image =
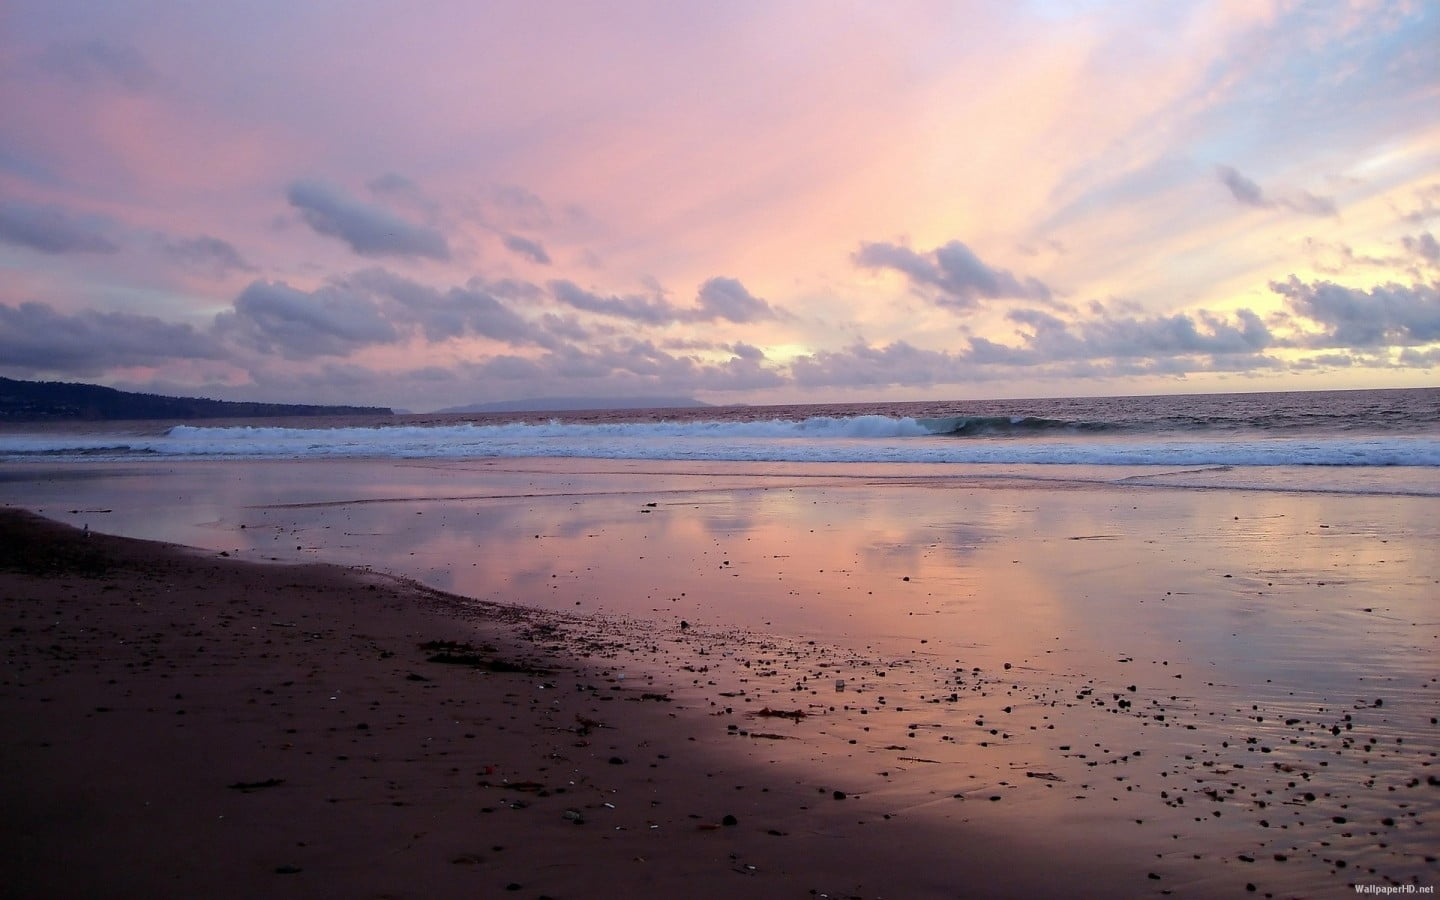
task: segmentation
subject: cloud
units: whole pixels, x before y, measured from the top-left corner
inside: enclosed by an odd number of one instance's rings
[[[233,271],[254,271],[255,267],[248,263],[234,246],[227,241],[207,235],[201,235],[195,238],[167,240],[162,245],[163,251],[177,262],[188,267],[208,272],[219,278]]]
[[[512,344],[536,344],[551,347],[555,342],[542,330],[520,316],[482,289],[472,288],[452,288],[443,293],[437,292],[432,302],[412,309],[420,315],[420,321],[428,339],[436,340],[473,334]]]
[[[131,92],[144,92],[159,82],[158,76],[140,52],[132,46],[111,43],[103,40],[94,40],[86,42],[54,44],[39,56],[38,62],[41,69],[66,78],[79,85],[87,87],[103,84],[113,84]]]
[[[1423,260],[1428,266],[1440,266],[1440,242],[1429,232],[1424,232],[1418,235],[1412,236],[1407,235],[1402,238],[1403,245],[1407,251]]]
[[[358,255],[370,257],[392,256],[406,258],[420,257],[441,260],[449,260],[450,252],[445,237],[434,229],[409,223],[385,209],[361,203],[338,189],[316,180],[304,179],[293,183],[286,192],[288,200],[317,233],[341,239]]]
[[[1252,180],[1247,178],[1234,168],[1229,166],[1221,166],[1216,169],[1220,180],[1230,191],[1233,198],[1244,205],[1264,208],[1271,205],[1265,198],[1262,190],[1258,184]]]
[[[52,206],[36,206],[15,201],[0,201],[0,241],[30,248],[47,254],[92,253],[114,253],[120,249],[104,232],[108,229],[102,221],[93,217],[75,215]]]
[[[962,309],[975,309],[983,299],[1025,299],[1047,303],[1052,301],[1052,290],[1042,282],[1032,277],[1019,277],[1008,271],[987,265],[967,246],[959,241],[952,241],[932,251],[919,253],[905,246],[883,242],[866,242],[851,257],[858,266],[875,269],[889,269],[906,275],[912,285],[938,289],[940,293],[934,299],[939,305]]]
[[[1440,340],[1440,289],[1435,285],[1416,284],[1408,286],[1391,283],[1367,289],[1350,288],[1327,281],[1304,283],[1292,275],[1288,282],[1270,282],[1271,290],[1286,298],[1293,312],[1321,326],[1322,334],[1309,336],[1309,345],[1316,347],[1340,347],[1357,348],[1422,344]]]
[[[428,195],[414,180],[395,172],[386,172],[368,181],[365,186],[373,195],[383,200],[393,208],[413,211],[422,218],[433,220],[439,212],[440,204]]]
[[[1025,336],[1026,347],[1044,360],[1123,358],[1255,353],[1269,347],[1274,341],[1273,335],[1254,312],[1242,309],[1237,312],[1234,324],[1204,310],[1194,315],[1178,314],[1166,316],[1104,316],[1073,323],[1066,323],[1049,314],[1033,310],[1016,310],[1009,314],[1008,319],[1030,329]]]
[[[713,277],[702,284],[697,296],[697,305],[693,307],[680,307],[662,296],[602,295],[587,291],[567,280],[558,280],[548,283],[552,294],[557,300],[576,309],[657,326],[684,322],[691,323],[723,320],[738,323],[777,318],[780,314],[764,300],[752,296],[739,280],[726,277]]]
[[[1278,202],[1281,206],[1306,215],[1318,217],[1333,217],[1339,213],[1333,198],[1318,196],[1305,191],[1299,191],[1289,196],[1280,198]]]
[[[538,264],[547,265],[552,262],[543,245],[538,242],[516,235],[505,235],[502,242],[509,250]]]
[[[1397,360],[1400,365],[1410,367],[1426,369],[1440,365],[1440,347],[1421,351],[1414,348],[1408,348],[1401,352]]]
[[[1361,359],[1349,353],[1337,352],[1313,355],[1297,361],[1293,364],[1292,369],[1299,371],[1310,371],[1340,368],[1350,368],[1360,364]]]
[[[506,343],[554,346],[557,342],[545,328],[532,323],[511,309],[505,302],[506,297],[534,298],[540,291],[527,283],[508,280],[492,284],[473,277],[465,286],[440,290],[374,267],[334,281],[337,287],[356,292],[377,303],[391,323],[419,327],[428,340],[439,341],[469,335],[479,335]],[[563,330],[573,325],[556,316],[552,321]]]
[[[698,293],[699,308],[695,315],[700,319],[722,319],[738,323],[743,323],[776,318],[776,312],[767,302],[750,294],[739,280],[726,277],[712,277],[703,284]]]
[[[397,343],[418,334],[431,343],[478,335],[515,346],[559,347],[565,335],[588,336],[575,322],[555,315],[544,316],[537,325],[508,307],[504,294],[538,296],[540,289],[522,290],[522,283],[506,281],[491,285],[476,277],[465,285],[442,290],[399,276],[377,267],[336,278],[310,292],[279,282],[255,281],[234,301],[233,310],[216,316],[216,333],[247,347],[297,360],[321,356],[344,356],[369,346]]]
[[[222,348],[209,336],[188,325],[167,323],[156,318],[125,313],[85,310],[72,314],[61,313],[46,303],[28,302],[13,306],[0,303],[0,366],[25,376],[40,372],[62,372],[77,375],[95,375],[118,366],[152,366],[173,359],[214,359],[223,356]]]
[[[1263,354],[1266,350],[1283,345],[1253,311],[1241,309],[1231,319],[1206,311],[1165,316],[1119,315],[1102,307],[1092,311],[1094,317],[1070,323],[1042,310],[1020,309],[1011,311],[1006,317],[1021,328],[1019,345],[1002,343],[978,335],[968,339],[968,349],[958,356],[960,361],[977,366],[1036,368],[1056,374],[1086,375],[1151,374],[1182,374],[1188,371],[1246,371],[1276,367],[1278,361]],[[1055,368],[1061,362],[1069,368]]]
[[[364,346],[397,342],[400,336],[395,329],[382,315],[377,305],[367,298],[334,286],[327,286],[312,293],[296,289],[282,282],[256,281],[246,287],[233,304],[233,311],[219,314],[214,322],[217,332],[263,352],[280,354],[291,359],[304,359],[325,355],[342,356]]]
[[[959,383],[972,380],[973,372],[953,353],[918,348],[904,341],[897,341],[882,347],[871,347],[860,342],[838,351],[821,350],[811,354],[798,357],[791,362],[791,374],[796,384],[806,387],[871,387],[891,385],[920,386],[945,383]]]
[[[548,286],[555,299],[576,309],[589,312],[626,319],[652,325],[664,325],[679,321],[681,313],[673,304],[661,297],[645,297],[636,295],[620,296],[606,296],[587,291],[567,279],[550,281]]]
[[[1267,197],[1260,185],[1231,166],[1217,166],[1217,175],[1220,181],[1230,192],[1232,197],[1241,204],[1257,208],[1283,208],[1306,215],[1318,217],[1329,217],[1337,215],[1338,211],[1333,199],[1312,194],[1306,191],[1295,191],[1273,198]]]

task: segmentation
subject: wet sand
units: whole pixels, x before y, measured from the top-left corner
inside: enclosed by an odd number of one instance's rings
[[[445,495],[377,478],[369,497],[327,488],[239,504],[175,493],[191,517],[131,514],[116,488],[57,490],[77,505],[55,510],[33,492],[23,505],[99,530],[130,521],[207,536],[203,552],[79,533],[6,511],[0,553],[7,668],[0,695],[5,722],[4,842],[17,850],[9,896],[795,896],[870,897],[1352,895],[1356,885],[1437,883],[1437,567],[1423,501],[1019,485],[884,482],[799,472],[766,481],[751,473],[601,470],[584,478],[512,467]],[[277,482],[275,466],[240,493],[250,499]],[[352,568],[362,560],[432,586]],[[294,564],[307,558],[336,559],[353,567]]]

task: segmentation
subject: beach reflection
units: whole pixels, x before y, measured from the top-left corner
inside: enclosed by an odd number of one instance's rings
[[[1335,857],[1404,879],[1433,871],[1434,785],[1437,597],[1440,593],[1440,527],[1432,498],[1203,489],[981,476],[955,469],[601,463],[555,460],[498,463],[278,462],[62,469],[60,478],[0,479],[0,499],[103,531],[183,543],[254,560],[317,560],[384,570],[468,597],[608,617],[593,633],[631,653],[605,662],[669,679],[678,705],[742,740],[763,705],[804,711],[781,741],[764,742],[763,760],[842,779],[894,813],[968,823],[980,804],[1002,833],[1045,833],[1072,824],[1065,840],[1140,847],[1143,859],[1308,860],[1266,871],[1267,891],[1306,896],[1340,872]],[[1214,895],[1237,870],[1218,865],[1192,877],[1193,893]]]
[[[242,558],[315,559],[391,571],[461,595],[548,608],[774,630],[853,645],[875,645],[986,666],[1002,663],[1112,671],[1125,658],[1197,663],[1259,685],[1269,678],[1317,690],[1350,682],[1355,670],[1432,672],[1431,636],[1417,634],[1412,622],[1431,619],[1440,569],[1432,499],[1117,487],[1052,482],[978,482],[918,469],[911,478],[881,477],[849,467],[587,463],[572,470],[559,460],[529,463],[259,462],[112,466],[4,484],[5,498],[93,528],[227,551]]]

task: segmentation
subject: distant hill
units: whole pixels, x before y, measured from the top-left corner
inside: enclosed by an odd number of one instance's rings
[[[178,419],[239,418],[340,415],[392,415],[389,408],[237,402],[127,392],[93,384],[25,381],[0,378],[0,422]]]
[[[436,410],[439,414],[468,413],[575,411],[612,409],[685,408],[707,407],[711,405],[691,398],[658,397],[547,397],[473,404]]]

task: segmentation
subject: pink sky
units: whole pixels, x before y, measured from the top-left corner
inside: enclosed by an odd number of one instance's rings
[[[1440,355],[1440,12],[1430,3],[783,2],[101,4],[18,0],[0,12],[0,375],[229,398],[375,404],[416,409],[545,395],[674,396],[749,403],[1435,385]]]

